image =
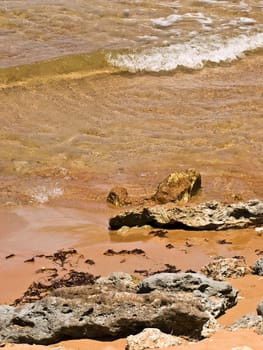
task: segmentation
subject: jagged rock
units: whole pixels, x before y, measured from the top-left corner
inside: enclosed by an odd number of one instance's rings
[[[197,298],[189,293],[174,293],[155,291],[151,293],[139,294],[133,292],[119,291],[112,285],[108,286],[102,283],[96,283],[92,285],[58,289],[54,291],[53,295],[44,298],[34,303],[26,304],[20,307],[2,306],[6,313],[6,318],[2,313],[0,328],[0,342],[10,342],[36,344],[51,344],[61,340],[75,338],[106,339],[114,339],[137,333],[148,327],[158,328],[164,332],[191,338],[200,338],[203,326],[209,320],[209,314],[204,311],[202,306]]]
[[[247,314],[241,317],[231,325],[228,328],[229,330],[234,331],[238,329],[242,329],[244,328],[253,330],[260,335],[263,335],[263,321],[262,316],[257,315],[252,313],[248,314]]]
[[[140,334],[132,335],[127,337],[125,350],[140,350],[153,349],[164,348],[173,346],[178,345],[182,345],[186,342],[182,338],[167,334],[166,334],[155,328],[146,328]]]
[[[191,294],[200,301],[206,311],[210,313],[213,317],[217,317],[223,313],[227,309],[235,305],[237,301],[237,297],[238,291],[232,288],[230,283],[215,281],[199,273],[187,273],[179,272],[177,273],[162,273],[156,274],[145,279],[138,284],[137,289],[137,293],[149,293],[157,290],[166,291],[170,291],[178,293]]]
[[[256,200],[251,200],[249,201],[225,205],[214,201],[202,204],[195,207],[187,207],[181,208],[177,207],[171,208],[167,208],[163,206],[145,207],[141,207],[134,210],[128,211],[115,216],[110,219],[109,224],[111,229],[116,230],[123,226],[131,227],[136,226],[150,225],[156,228],[164,228],[196,230],[223,230],[233,228],[244,228],[253,225],[263,224],[263,202]]]
[[[263,257],[260,258],[256,261],[252,267],[252,272],[257,275],[263,276]]]
[[[214,318],[236,303],[237,291],[233,289],[229,283],[214,281],[201,274],[189,273],[160,273],[145,279],[135,286],[135,281],[133,277],[122,273],[116,273],[104,278],[97,279],[92,285],[55,289],[51,295],[35,302],[26,304],[19,307],[0,305],[0,342],[7,342],[37,344],[51,344],[65,339],[84,338],[106,340],[119,338],[139,333],[146,328],[157,328],[166,333],[186,337],[190,339],[198,339],[214,327]]]
[[[194,169],[187,169],[189,170],[178,172],[172,173],[159,184],[156,192],[153,196],[153,199],[157,202],[162,204],[170,202],[180,201],[181,200],[185,202],[189,201],[189,200],[201,187],[201,176],[199,172]]]
[[[115,187],[111,189],[107,197],[107,202],[117,207],[120,207],[128,204],[128,193],[126,188],[122,187]]]
[[[263,300],[261,300],[257,306],[256,310],[258,315],[263,316]]]
[[[247,266],[244,256],[239,256],[231,258],[226,258],[218,256],[213,259],[209,264],[203,267],[200,271],[208,277],[221,281],[227,278],[237,278],[242,277],[251,272],[250,268]]]

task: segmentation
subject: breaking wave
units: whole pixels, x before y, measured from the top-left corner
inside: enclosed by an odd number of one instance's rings
[[[158,72],[175,70],[179,66],[189,69],[202,69],[206,63],[214,63],[218,64],[226,62],[230,62],[240,58],[244,57],[245,53],[259,49],[263,47],[263,33],[259,33],[248,36],[246,35],[241,35],[233,38],[223,39],[216,35],[202,38],[195,38],[185,43],[181,43],[163,47],[154,48],[135,53],[121,54],[109,54],[106,56],[108,63],[116,67],[132,72],[138,72],[142,71],[151,72]]]

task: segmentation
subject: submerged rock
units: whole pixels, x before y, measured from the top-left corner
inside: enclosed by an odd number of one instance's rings
[[[229,283],[214,281],[200,274],[188,273],[161,273],[150,277],[139,283],[135,289],[134,279],[126,274],[112,274],[107,279],[98,279],[93,285],[56,289],[52,295],[32,303],[26,304],[19,307],[7,306],[0,306],[0,342],[7,342],[38,344],[51,344],[65,339],[84,338],[108,340],[127,336],[141,332],[144,328],[157,328],[163,332],[192,339],[199,339],[202,335],[204,325],[236,303],[237,291],[233,289]]]
[[[215,201],[202,204],[195,207],[187,207],[181,208],[177,207],[171,208],[167,208],[163,206],[146,207],[142,207],[119,214],[109,220],[109,225],[111,229],[116,230],[123,226],[131,227],[136,226],[150,225],[156,228],[186,229],[191,230],[223,230],[233,228],[244,228],[253,225],[263,224],[263,202],[256,200],[251,200],[249,201],[225,205]]]
[[[187,169],[189,170],[178,172],[172,173],[159,184],[156,192],[153,196],[153,200],[159,203],[164,204],[170,202],[182,201],[187,202],[201,187],[201,176],[199,172],[194,169]]]

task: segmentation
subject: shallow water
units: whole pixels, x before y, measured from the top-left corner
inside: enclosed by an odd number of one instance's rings
[[[106,230],[109,211],[104,204],[109,189],[115,185],[126,186],[131,196],[151,196],[159,182],[171,172],[194,167],[202,174],[202,189],[193,202],[215,199],[229,201],[263,198],[263,155],[262,142],[263,110],[262,1],[115,1],[79,1],[48,1],[1,1],[0,8],[1,42],[0,47],[0,206],[48,205],[60,208],[79,208],[87,212],[87,218],[92,217],[94,230],[102,230],[100,220],[104,230],[100,240],[111,240]],[[64,225],[78,227],[79,219],[70,213]],[[74,236],[74,232],[64,227],[67,237]],[[35,211],[34,216],[37,223],[39,218]],[[89,236],[90,242],[94,242],[94,236]],[[94,220],[94,209],[98,215]],[[31,229],[32,235],[38,229]]]

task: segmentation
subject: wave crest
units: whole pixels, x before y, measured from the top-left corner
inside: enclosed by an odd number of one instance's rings
[[[233,61],[244,56],[246,52],[255,50],[263,47],[263,33],[258,33],[250,36],[242,35],[224,40],[215,35],[209,38],[197,39],[193,39],[185,43],[176,44],[165,47],[161,47],[145,50],[139,53],[135,53],[111,55],[106,56],[108,63],[114,66],[134,73],[142,71],[151,72],[158,72],[175,70],[179,66],[180,66],[190,69],[199,69],[203,68],[205,64],[209,62],[218,64],[220,63]]]

